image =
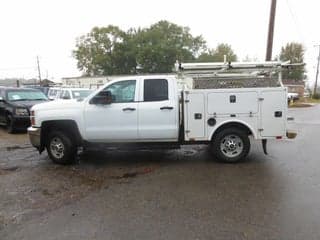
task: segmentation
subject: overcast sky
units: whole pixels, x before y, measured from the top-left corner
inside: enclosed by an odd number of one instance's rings
[[[76,38],[88,32],[95,26],[106,26],[110,24],[116,25],[125,30],[131,27],[146,27],[160,20],[168,20],[179,25],[190,27],[193,35],[203,35],[209,47],[213,48],[219,43],[230,43],[241,61],[247,56],[264,60],[265,56],[268,20],[271,0],[208,0],[186,1],[160,0],[162,1],[142,0],[129,1],[119,0],[111,1],[103,0],[57,0],[53,1],[37,0],[14,0],[6,1],[2,0],[0,6],[0,78],[11,77],[18,77],[31,78],[37,76],[36,65],[36,56],[39,55],[43,78],[47,76],[58,81],[61,77],[76,76],[81,74],[76,67],[76,61],[71,57],[71,52],[75,45]],[[320,0],[278,0],[274,41],[273,56],[279,54],[280,48],[288,42],[295,41],[303,43],[306,49],[306,59],[309,78],[313,82],[315,75],[318,50],[313,45],[320,42],[320,32],[319,28],[320,18]]]

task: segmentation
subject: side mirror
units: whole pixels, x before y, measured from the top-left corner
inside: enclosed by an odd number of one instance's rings
[[[104,105],[111,104],[112,102],[112,95],[110,91],[103,91],[101,92],[97,95],[92,98],[89,103],[92,104],[100,104]]]
[[[0,97],[0,102],[4,102],[6,101],[2,98],[4,97]]]

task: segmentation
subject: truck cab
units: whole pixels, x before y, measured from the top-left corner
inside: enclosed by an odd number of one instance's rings
[[[175,79],[171,76],[135,76],[117,80],[108,84],[87,99],[85,103],[83,129],[83,135],[85,140],[92,142],[150,142],[154,141],[159,142],[171,142],[178,141],[179,119],[178,91]],[[106,96],[110,96],[109,102],[103,102],[106,98]]]

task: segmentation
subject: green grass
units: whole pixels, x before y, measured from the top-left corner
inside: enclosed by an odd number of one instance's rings
[[[300,98],[299,100],[294,102],[291,104],[289,104],[289,108],[297,108],[310,107],[314,104],[318,104],[320,103],[320,99],[304,98]]]
[[[298,100],[297,103],[320,103],[320,99],[306,98],[302,98]]]

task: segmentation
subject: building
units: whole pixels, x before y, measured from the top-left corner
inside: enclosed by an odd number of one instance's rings
[[[66,87],[74,87],[85,88],[96,89],[108,82],[116,78],[116,76],[112,77],[108,76],[90,76],[88,77],[68,77],[62,78],[62,85]]]
[[[298,93],[299,95],[299,97],[304,97],[305,86],[305,82],[301,80],[291,80],[285,79],[287,80],[282,80],[284,86],[288,88],[288,92],[291,93]]]
[[[20,83],[22,85],[20,86],[27,87],[37,86],[44,87],[53,87],[57,85],[60,85],[52,81],[47,79],[43,79],[42,81],[41,79],[41,83],[39,80],[32,81],[34,80],[24,81]]]

